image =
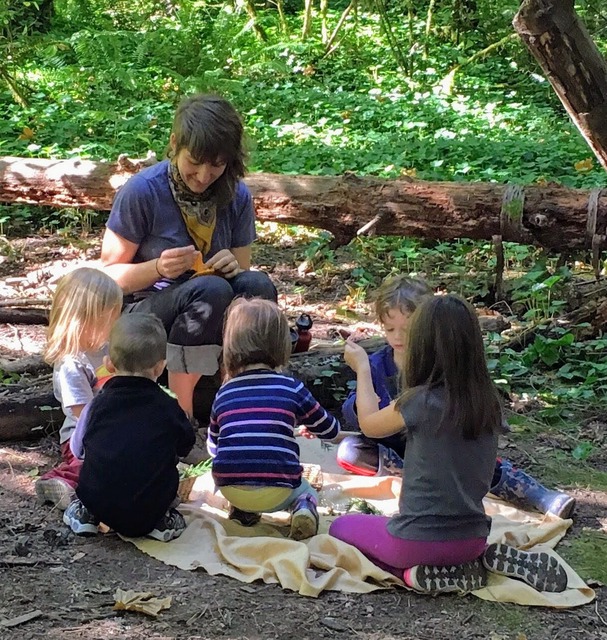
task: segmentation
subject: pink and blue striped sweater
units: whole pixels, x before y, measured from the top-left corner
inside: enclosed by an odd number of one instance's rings
[[[217,486],[238,485],[298,487],[301,482],[302,469],[299,458],[300,453],[295,434],[296,425],[304,425],[319,438],[329,440],[336,437],[340,429],[339,422],[325,411],[301,382],[274,371],[261,368],[247,371],[234,377],[221,387],[213,403],[206,447],[213,459],[212,473]]]

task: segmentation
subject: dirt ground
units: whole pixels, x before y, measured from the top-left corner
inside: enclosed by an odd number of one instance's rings
[[[564,640],[571,639],[607,640],[607,592],[605,586],[593,584],[598,599],[591,604],[568,612],[484,602],[472,596],[422,596],[399,588],[365,595],[326,592],[315,600],[282,590],[279,586],[256,583],[249,586],[222,576],[211,576],[202,570],[184,571],[161,564],[112,534],[88,538],[75,538],[61,522],[61,513],[35,502],[34,479],[59,460],[56,438],[48,436],[39,441],[0,443],[0,638],[73,640],[82,639],[189,639],[224,638],[273,639],[360,638],[365,640],[412,639]],[[49,246],[48,240],[37,244],[33,240],[24,247],[17,245],[12,259],[0,264],[0,296],[43,296],[49,277],[78,260],[96,255],[96,244]],[[328,282],[326,288],[313,288],[306,276],[297,275],[296,251],[284,246],[278,259],[265,245],[258,252],[258,261],[271,269],[283,298],[295,316],[300,311],[313,312],[317,319],[316,337],[325,337],[337,321],[330,311],[347,293],[343,280]],[[137,613],[113,611],[113,595],[118,588],[150,592],[159,597],[172,597],[171,607],[153,619]],[[607,523],[607,494],[587,488],[574,491],[579,503],[571,536],[585,529],[598,530]],[[0,356],[18,356],[39,351],[44,333],[43,327],[0,326]],[[508,457],[520,462],[528,460],[529,451],[545,442],[519,443],[514,435],[505,442]],[[15,273],[34,274],[26,281],[10,282]],[[19,617],[32,613],[32,619],[19,622]],[[304,294],[293,288],[302,286]]]

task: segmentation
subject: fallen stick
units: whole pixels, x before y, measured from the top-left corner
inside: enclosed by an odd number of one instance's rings
[[[30,621],[43,615],[43,612],[40,610],[35,610],[11,619],[4,620],[0,620],[0,626],[7,627],[14,627],[19,625]]]
[[[41,558],[26,558],[14,556],[7,556],[3,557],[0,557],[0,566],[10,567],[29,566],[43,565],[54,566],[62,564],[60,561],[52,560]]]

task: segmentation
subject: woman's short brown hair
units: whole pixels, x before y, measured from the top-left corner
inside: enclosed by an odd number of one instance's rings
[[[183,148],[187,149],[194,160],[201,163],[226,163],[225,172],[210,186],[220,205],[226,205],[233,199],[238,181],[245,175],[245,161],[246,155],[243,142],[243,125],[239,115],[231,103],[217,95],[197,94],[184,99],[179,105],[175,113],[172,130],[175,144],[175,154],[179,153]]]
[[[223,341],[223,359],[227,374],[232,377],[248,366],[258,364],[266,365],[274,369],[287,365],[291,351],[291,344],[289,326],[284,314],[274,302],[258,298],[249,299],[236,298],[226,312]]]

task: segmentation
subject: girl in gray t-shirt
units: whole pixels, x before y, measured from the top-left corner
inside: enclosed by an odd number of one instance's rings
[[[353,514],[340,517],[331,525],[330,534],[356,547],[375,563],[402,578],[408,586],[423,592],[467,592],[486,586],[486,570],[519,578],[538,590],[563,591],[567,583],[566,572],[556,559],[544,553],[527,553],[502,544],[486,546],[491,521],[485,514],[482,501],[491,486],[501,422],[500,402],[487,368],[478,317],[471,305],[456,295],[427,298],[411,317],[407,347],[404,351],[401,369],[406,391],[395,401],[380,410],[373,384],[368,356],[361,347],[352,342],[346,344],[345,359],[357,374],[357,413],[362,432],[369,437],[382,438],[406,430],[407,438],[399,513],[393,517]]]

